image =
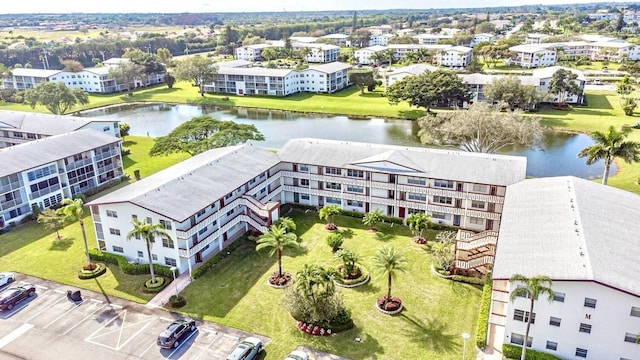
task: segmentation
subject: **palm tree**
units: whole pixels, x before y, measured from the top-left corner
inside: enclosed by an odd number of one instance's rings
[[[277,56],[276,52],[274,48],[266,48],[262,50],[261,55],[264,58],[269,62]]]
[[[356,274],[358,269],[357,265],[360,260],[360,256],[354,252],[346,249],[341,249],[334,254],[334,258],[341,260],[343,265],[342,268],[342,275],[349,275]]]
[[[403,64],[407,65],[416,63],[420,61],[420,56],[418,52],[414,51],[409,51],[403,56],[402,61]]]
[[[335,270],[331,268],[325,268],[321,266],[313,264],[305,264],[303,270],[298,271],[296,274],[296,289],[310,298],[315,302],[320,298],[332,295],[335,291],[335,284],[333,281],[337,274]]]
[[[510,299],[512,302],[519,297],[528,297],[530,300],[530,304],[529,315],[527,319],[527,323],[521,355],[521,360],[525,360],[526,350],[528,338],[534,307],[534,303],[537,298],[542,295],[546,295],[547,299],[549,302],[553,301],[554,293],[552,289],[551,290],[552,280],[546,276],[536,276],[528,278],[520,274],[514,274],[510,279],[510,283],[519,282],[524,284],[524,286],[519,286],[510,292]]]
[[[86,233],[83,222],[83,213],[84,215],[83,206],[84,204],[82,198],[77,198],[73,199],[64,199],[61,203],[62,207],[58,210],[64,217],[66,221],[77,221],[81,228],[85,250],[85,254],[87,262],[87,266],[91,267],[91,262],[86,235]]]
[[[390,68],[395,57],[395,51],[391,48],[384,51],[385,58],[389,60],[389,66]]]
[[[128,241],[134,238],[145,240],[146,245],[152,284],[156,282],[152,259],[151,248],[157,237],[161,238],[164,240],[171,241],[170,235],[166,232],[165,227],[161,224],[152,224],[140,221],[134,217],[131,222],[134,228],[128,232],[126,238]]]
[[[333,224],[333,220],[334,216],[339,215],[341,212],[341,208],[336,205],[327,205],[323,207],[322,207],[319,212],[319,219],[327,221],[326,228],[329,229],[333,230],[336,228],[334,222]]]
[[[275,220],[274,224],[284,227],[284,228],[287,233],[296,231],[296,224],[294,220],[292,218],[288,217],[281,217],[276,221]]]
[[[392,299],[391,295],[392,279],[398,272],[405,272],[407,261],[402,253],[395,250],[395,248],[389,246],[385,246],[377,251],[373,258],[373,268],[381,275],[387,277],[387,293],[383,302],[383,306]]]
[[[632,129],[628,127],[624,127],[620,130],[616,130],[613,126],[610,126],[607,132],[594,131],[590,136],[596,144],[583,149],[578,153],[578,157],[586,157],[586,164],[590,165],[600,160],[604,160],[604,172],[602,180],[602,184],[606,185],[608,178],[611,164],[615,158],[620,158],[630,164],[640,160],[640,144],[633,141],[626,140]]]
[[[413,213],[406,219],[406,223],[409,227],[411,231],[414,236],[414,240],[420,241],[424,239],[423,234],[424,230],[428,229],[431,222],[429,216],[425,213],[419,212],[421,213]]]
[[[387,57],[385,53],[381,51],[379,52],[374,52],[369,58],[369,59],[374,61],[375,64],[379,66],[381,61],[383,61],[387,59]]]
[[[362,220],[363,224],[369,228],[369,230],[375,230],[375,228],[376,224],[380,222],[382,219],[382,214],[380,210],[378,209],[373,210],[375,211],[371,211],[365,214]]]
[[[301,57],[301,60],[303,60],[303,62],[308,62],[306,57],[312,54],[312,50],[308,47],[302,47],[304,48],[300,49],[299,53]]]
[[[297,237],[295,233],[287,233],[284,226],[274,224],[270,226],[269,231],[260,237],[257,242],[256,250],[260,250],[264,248],[271,248],[269,255],[271,257],[275,253],[277,257],[278,267],[278,278],[283,277],[281,263],[282,251],[288,248],[299,248],[299,245],[297,241]]]

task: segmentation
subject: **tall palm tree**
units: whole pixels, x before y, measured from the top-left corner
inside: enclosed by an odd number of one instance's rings
[[[431,224],[430,217],[425,213],[421,212],[419,213],[413,213],[405,220],[416,240],[420,240],[424,239],[423,234],[424,230],[428,229],[430,222]]]
[[[287,233],[296,231],[296,226],[295,222],[292,218],[288,217],[279,217],[277,221],[274,222],[274,224],[284,227],[284,228]]]
[[[76,198],[74,199],[64,199],[61,203],[62,207],[58,210],[64,216],[65,220],[70,221],[77,221],[81,228],[85,250],[85,254],[88,266],[91,266],[91,262],[86,235],[86,233],[83,222],[83,214],[84,216],[83,206],[84,204],[82,198]]]
[[[303,269],[296,273],[296,289],[310,298],[315,302],[321,298],[332,295],[335,291],[335,284],[333,281],[337,274],[335,270],[331,268],[327,268],[314,264],[305,264]]]
[[[389,66],[390,68],[395,57],[395,53],[394,49],[391,49],[391,48],[384,51],[385,58],[389,60]]]
[[[397,275],[398,272],[405,272],[407,261],[403,254],[399,252],[392,247],[388,246],[385,246],[377,251],[373,258],[373,268],[381,275],[387,277],[387,293],[383,303],[383,306],[392,299],[391,294],[392,282],[392,278]]]
[[[285,227],[274,224],[270,226],[269,231],[260,237],[257,242],[256,250],[260,250],[264,248],[271,248],[269,256],[276,254],[278,265],[278,276],[279,278],[283,276],[281,263],[282,251],[288,248],[299,248],[299,245],[297,241],[297,237],[295,233],[287,233]]]
[[[336,205],[325,205],[320,209],[319,214],[319,218],[326,221],[328,227],[332,225],[333,225],[333,217],[341,213],[341,208]]]
[[[277,56],[276,51],[274,48],[266,48],[262,50],[261,55],[264,58],[269,62]]]
[[[510,299],[512,302],[519,297],[528,297],[530,300],[530,304],[529,315],[527,319],[527,323],[521,355],[521,360],[525,360],[527,344],[535,301],[540,296],[546,296],[549,302],[553,301],[554,293],[551,288],[552,280],[546,276],[536,276],[528,278],[520,274],[514,274],[510,279],[510,283],[519,282],[525,286],[519,286],[512,290],[510,294]]]
[[[308,62],[307,59],[308,56],[312,54],[312,50],[308,47],[302,47],[304,48],[300,49],[299,53],[303,62]]]
[[[126,239],[130,240],[134,238],[138,239],[140,238],[145,241],[149,263],[151,278],[151,283],[156,283],[155,273],[154,271],[152,259],[151,248],[157,237],[159,237],[165,240],[171,240],[170,236],[166,231],[162,224],[152,224],[140,221],[134,218],[131,222],[134,228],[128,232]]]
[[[584,148],[578,153],[578,157],[586,157],[586,164],[590,165],[600,160],[604,160],[604,172],[602,180],[602,184],[606,185],[608,178],[611,164],[615,158],[620,158],[629,164],[640,161],[640,143],[626,140],[632,129],[624,126],[621,130],[617,130],[611,125],[606,133],[598,131],[592,132],[590,136],[595,142],[594,145]]]

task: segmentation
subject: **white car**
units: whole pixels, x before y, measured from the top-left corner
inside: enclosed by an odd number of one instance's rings
[[[15,281],[15,276],[13,273],[7,272],[3,272],[5,273],[0,273],[0,287],[10,284]]]
[[[299,350],[295,350],[285,357],[285,360],[308,360],[308,356],[306,352]]]
[[[263,345],[261,340],[254,337],[247,337],[239,344],[234,348],[232,352],[228,355],[227,360],[252,360],[258,357],[258,355],[262,350]]]

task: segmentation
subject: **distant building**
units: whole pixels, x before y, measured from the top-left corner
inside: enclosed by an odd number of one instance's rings
[[[480,43],[484,42],[493,43],[495,42],[495,35],[484,33],[480,33],[482,34],[475,34],[469,46],[472,47],[477,44]]]
[[[505,65],[515,65],[527,68],[534,68],[555,65],[557,60],[556,50],[542,45],[524,44],[526,45],[519,45],[508,48],[511,55],[510,59],[505,59]]]
[[[436,54],[436,60],[440,66],[453,67],[465,67],[469,65],[471,61],[472,57],[472,53],[473,49],[469,47],[461,46],[454,46],[449,48],[448,48],[441,51]]]
[[[427,71],[433,72],[439,68],[431,65],[423,64],[415,64],[413,65],[393,69],[389,69],[385,75],[385,86],[387,87],[391,85],[396,82],[401,80],[408,76],[414,76],[422,74]]]
[[[348,35],[342,34],[330,34],[328,35],[322,36],[321,38],[329,39],[333,41],[335,45],[339,46],[340,47],[350,47],[351,43],[348,39]]]

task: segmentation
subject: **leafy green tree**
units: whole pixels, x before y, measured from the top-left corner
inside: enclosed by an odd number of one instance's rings
[[[437,70],[433,72],[426,71],[425,73],[415,76],[408,76],[388,87],[386,91],[386,96],[390,104],[396,105],[403,101],[407,101],[410,106],[422,107],[426,108],[428,112],[433,104],[444,106],[456,105],[461,102],[470,100],[470,94],[466,86],[455,72],[444,70]]]
[[[245,47],[251,45],[261,44],[267,42],[264,38],[250,34],[251,35],[246,36],[242,41],[242,46]]]
[[[134,218],[131,222],[134,228],[128,232],[126,238],[128,240],[137,239],[141,239],[145,242],[149,264],[151,279],[151,283],[156,284],[156,279],[152,259],[151,249],[157,237],[167,241],[172,241],[171,237],[166,231],[162,224],[151,224]]]
[[[340,249],[334,253],[334,259],[341,260],[342,264],[341,272],[343,276],[353,275],[358,273],[358,265],[360,261],[360,256],[356,253],[352,251],[345,249]]]
[[[127,88],[127,93],[130,97],[132,94],[132,89],[135,85],[135,81],[145,82],[146,78],[145,70],[144,66],[135,63],[131,61],[126,61],[128,62],[123,62],[109,69],[109,77],[113,79],[119,85],[123,85]]]
[[[176,80],[176,78],[170,74],[168,72],[165,76],[165,83],[166,83],[168,88],[171,89],[172,89],[174,84],[175,84]]]
[[[199,116],[181,124],[165,136],[157,138],[149,153],[152,156],[168,155],[177,152],[185,152],[192,156],[211,149],[235,145],[251,140],[260,141],[264,140],[264,136],[256,129],[254,125],[236,123],[232,121],[224,121],[216,120],[208,116]]]
[[[431,223],[429,215],[423,212],[414,213],[405,219],[406,223],[409,227],[414,237],[414,240],[423,241],[424,239],[423,233],[428,228]]]
[[[326,241],[327,245],[331,247],[334,253],[338,251],[342,245],[344,241],[343,236],[339,233],[335,232],[337,233],[332,233],[327,236]]]
[[[383,302],[383,306],[392,299],[391,293],[392,287],[392,279],[400,272],[404,272],[406,269],[407,261],[403,254],[399,252],[392,247],[386,245],[382,248],[377,250],[377,251],[373,258],[373,267],[376,272],[387,278],[387,292]]]
[[[214,63],[214,59],[197,55],[196,55],[178,62],[177,63],[175,74],[176,78],[188,81],[192,81],[197,86],[199,86],[200,93],[203,97],[205,92],[204,87],[206,83],[213,82],[217,73],[217,67]]]
[[[172,66],[173,60],[173,56],[169,50],[170,49],[164,48],[159,48],[156,50],[156,54],[160,62],[166,65],[167,66]]]
[[[63,71],[72,72],[76,73],[84,70],[84,67],[79,61],[70,59],[66,59],[61,61],[61,65],[63,66]]]
[[[431,248],[433,256],[432,256],[435,263],[440,269],[449,270],[453,264],[455,257],[455,247],[454,242],[457,234],[453,231],[442,231],[435,236],[437,241],[432,244]]]
[[[269,62],[277,57],[276,50],[277,49],[270,47],[266,47],[268,48],[263,49],[261,53],[262,58],[266,59]]]
[[[629,95],[633,92],[634,88],[633,83],[630,76],[627,73],[619,82],[616,89],[618,93],[622,95],[623,99]]]
[[[351,32],[347,39],[350,41],[353,47],[360,48],[368,46],[370,41],[371,35],[370,31],[366,29],[358,29],[356,30]]]
[[[83,207],[84,203],[81,198],[70,199],[66,198],[61,203],[62,207],[60,209],[56,210],[64,217],[65,221],[77,221],[81,228],[83,239],[87,264],[87,266],[91,267],[91,259],[90,259],[86,233],[84,226],[83,219],[84,214]]]
[[[531,323],[535,300],[537,300],[540,296],[544,296],[550,302],[552,302],[554,297],[554,292],[551,287],[552,285],[552,280],[546,276],[537,276],[528,278],[520,274],[515,274],[508,280],[512,283],[517,283],[517,287],[511,291],[510,296],[511,302],[515,301],[519,297],[524,297],[530,299],[530,305],[529,314],[527,317],[527,323],[521,355],[521,360],[526,360],[526,351]]]
[[[64,215],[52,209],[45,209],[38,215],[37,220],[38,223],[42,223],[47,230],[52,230],[56,232],[56,240],[61,238],[59,231],[63,228],[65,221]]]
[[[277,258],[278,268],[278,276],[280,279],[283,275],[281,261],[283,251],[290,248],[295,249],[299,248],[299,245],[297,241],[297,237],[295,233],[287,233],[285,228],[283,226],[271,225],[268,232],[264,234],[258,239],[256,249],[258,251],[265,248],[270,248],[269,256],[273,256],[275,254]]]
[[[485,85],[484,89],[484,93],[487,98],[493,102],[504,102],[508,104],[510,109],[512,110],[518,107],[524,108],[525,107],[534,105],[541,100],[541,95],[536,92],[535,86],[531,85],[523,85],[520,80],[520,79],[514,76],[505,76],[507,77],[494,78],[490,84]]]
[[[388,44],[418,44],[418,39],[412,36],[408,35],[402,35],[400,36],[396,36],[388,40]]]
[[[550,81],[549,86],[549,92],[556,95],[560,104],[565,105],[567,98],[573,95],[578,95],[580,91],[579,86],[576,81],[577,79],[577,75],[569,70],[559,69],[553,75]]]
[[[372,84],[375,84],[375,80],[374,78],[373,71],[369,69],[355,69],[353,70],[349,70],[347,74],[349,81],[357,87],[361,92],[361,94],[364,94],[364,89]]]
[[[238,30],[234,28],[230,23],[226,24],[222,36],[219,38],[221,39],[219,45],[224,46],[226,54],[233,54],[235,48],[237,44],[240,40],[240,34]]]
[[[70,89],[62,82],[53,81],[51,82],[43,82],[30,89],[25,90],[24,95],[24,99],[33,109],[38,103],[46,107],[51,113],[61,115],[67,113],[65,112],[78,104],[84,105],[89,103],[88,94],[79,88]]]
[[[320,209],[319,213],[319,217],[321,220],[325,220],[327,222],[326,227],[333,227],[333,229],[335,229],[335,225],[333,222],[334,217],[340,214],[342,211],[339,206],[335,205],[325,205]]]
[[[442,146],[454,146],[470,152],[495,153],[508,146],[530,147],[538,142],[543,131],[539,118],[535,116],[526,116],[519,109],[512,112],[501,112],[499,108],[493,105],[481,102],[477,102],[469,106],[468,110],[464,110],[449,112],[440,112],[435,116],[426,116],[418,120],[419,134],[421,141],[426,144],[436,144]]]
[[[591,165],[600,160],[604,160],[604,172],[602,180],[602,184],[606,185],[608,178],[611,164],[615,158],[619,158],[629,164],[640,161],[640,143],[635,142],[627,139],[633,129],[624,126],[621,130],[617,130],[611,125],[606,132],[594,131],[589,136],[596,142],[592,145],[583,149],[578,153],[578,157],[586,157],[586,164]]]
[[[380,222],[382,219],[382,214],[380,210],[378,209],[374,209],[376,210],[368,212],[364,215],[362,220],[363,224],[369,228],[371,230],[375,229],[376,224]]]
[[[119,131],[122,141],[124,141],[125,137],[129,135],[130,129],[130,125],[127,123],[121,122],[120,121],[118,125],[119,127]]]

